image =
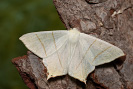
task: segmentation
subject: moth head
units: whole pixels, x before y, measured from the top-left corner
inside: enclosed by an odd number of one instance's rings
[[[72,29],[70,29],[69,32],[69,41],[72,43],[74,43],[78,41],[80,33],[78,30],[79,29],[74,28]]]

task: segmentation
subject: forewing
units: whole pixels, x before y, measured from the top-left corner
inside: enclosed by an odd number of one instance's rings
[[[52,54],[58,50],[63,44],[64,46],[65,41],[69,38],[67,37],[68,31],[65,31],[59,30],[57,31],[51,31],[35,32],[26,34],[20,37],[20,39],[25,45],[28,49],[37,55],[42,58],[44,58],[51,55]]]
[[[89,60],[90,60],[91,64],[96,66],[102,64],[110,62],[116,59],[117,58],[118,58],[125,55],[121,49],[111,44],[99,39],[89,35],[82,33],[81,32],[80,36],[82,43],[84,43],[83,45],[88,48],[85,49],[87,49],[86,54],[87,55]]]

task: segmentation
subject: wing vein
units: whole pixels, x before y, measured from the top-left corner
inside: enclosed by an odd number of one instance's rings
[[[37,34],[35,34],[37,38],[41,44],[44,50],[46,57],[47,55],[44,44],[43,44],[41,40]]]
[[[60,59],[59,54],[57,50],[57,48],[54,35],[52,31],[52,34],[54,42],[55,48],[57,52],[57,55],[61,66],[62,68],[62,64]]]
[[[102,51],[97,54],[92,61],[92,62],[101,54],[110,48],[112,47],[110,46],[108,47]]]

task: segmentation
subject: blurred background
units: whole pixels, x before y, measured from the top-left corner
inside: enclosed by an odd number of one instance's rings
[[[26,33],[40,31],[50,30],[65,29],[64,25],[63,24],[60,20],[55,8],[52,0],[0,0],[0,89],[28,89],[26,85],[25,85],[15,67],[11,62],[12,59],[16,57],[25,55],[27,52],[27,50],[21,41],[19,41],[19,37],[24,34]]]

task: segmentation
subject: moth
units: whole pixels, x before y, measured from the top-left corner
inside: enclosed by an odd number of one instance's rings
[[[48,74],[47,79],[49,79],[52,77],[60,76],[68,74],[69,75],[85,83],[86,83],[86,79],[89,73],[90,73],[95,69],[95,65],[96,66],[113,61],[115,59],[125,55],[123,51],[119,48],[109,43],[92,36],[88,35],[84,33],[81,33],[75,28],[72,29],[67,31],[63,30],[53,31],[46,31],[29,33],[24,35],[20,37],[20,39],[25,45],[28,49],[38,56],[43,59],[44,60],[42,60],[47,69]]]

